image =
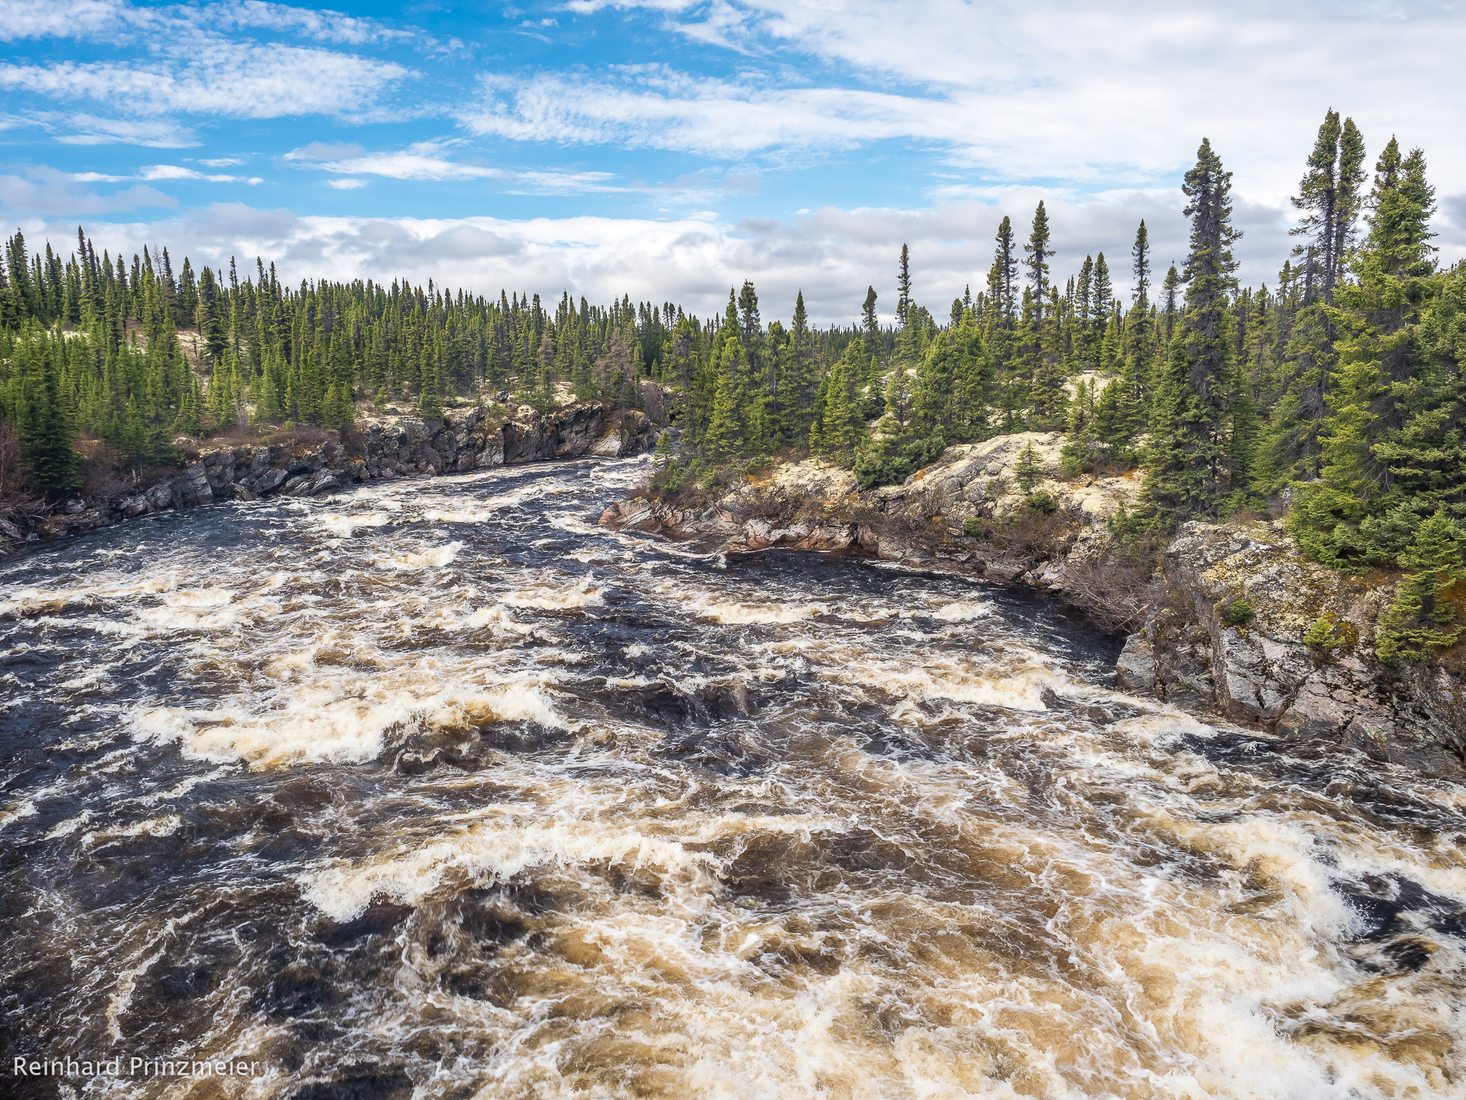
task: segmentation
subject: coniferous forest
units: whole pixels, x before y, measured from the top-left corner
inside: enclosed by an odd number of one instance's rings
[[[655,382],[680,441],[661,445],[656,483],[663,489],[710,483],[774,457],[810,453],[853,468],[864,487],[900,481],[952,445],[1020,431],[1063,431],[1066,474],[1137,470],[1145,483],[1138,508],[1115,519],[1116,535],[1144,542],[1189,520],[1253,512],[1280,513],[1307,555],[1338,570],[1401,569],[1408,577],[1381,623],[1380,657],[1416,660],[1461,638],[1466,587],[1466,266],[1441,267],[1431,243],[1434,200],[1424,152],[1387,140],[1372,158],[1354,121],[1329,110],[1297,186],[1295,244],[1271,286],[1238,286],[1230,177],[1219,153],[1204,139],[1182,185],[1191,234],[1182,264],[1158,270],[1142,220],[1132,239],[1060,276],[1047,211],[1040,201],[1026,232],[1003,217],[985,279],[957,301],[919,304],[919,260],[900,250],[893,326],[880,323],[876,289],[851,290],[859,324],[815,329],[799,296],[787,320],[766,321],[755,286],[745,281],[720,317],[698,318],[670,303],[554,301],[502,292],[497,299],[404,284],[309,282],[287,287],[263,258],[244,271],[176,263],[168,250],[125,258],[98,252],[82,229],[67,253],[13,235],[0,268],[0,469],[6,494],[59,501],[82,491],[89,470],[137,472],[174,461],[190,439],[312,425],[351,436],[362,417],[387,408],[437,419],[453,404],[558,405],[574,399],[635,408]],[[1133,292],[1117,297],[1114,271],[1123,264]]]

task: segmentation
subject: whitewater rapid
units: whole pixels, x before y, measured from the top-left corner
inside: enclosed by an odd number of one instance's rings
[[[0,563],[0,1055],[245,1059],[259,1073],[209,1082],[104,1078],[64,1083],[73,1096],[930,1098],[947,1097],[1466,1097],[1466,791],[1352,754],[1280,743],[1115,690],[1115,645],[1047,604],[963,580],[845,558],[777,553],[727,558],[595,525],[596,513],[646,474],[644,460],[565,463],[369,485],[332,499],[255,501],[148,518]]]

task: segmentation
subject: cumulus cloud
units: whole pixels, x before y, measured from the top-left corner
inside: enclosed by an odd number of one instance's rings
[[[1060,280],[1102,249],[1123,292],[1136,222],[1148,219],[1158,269],[1185,253],[1179,179],[1205,132],[1233,171],[1243,280],[1271,282],[1288,251],[1289,202],[1324,109],[1332,105],[1357,119],[1373,155],[1396,127],[1403,145],[1424,145],[1442,194],[1437,241],[1447,262],[1466,255],[1466,147],[1460,143],[1454,54],[1441,46],[1462,36],[1460,7],[1417,0],[1231,4],[1141,0],[1122,16],[1071,0],[1032,9],[953,0],[899,6],[883,0],[571,0],[527,30],[606,45],[595,67],[478,70],[422,65],[452,112],[406,94],[430,85],[403,60],[422,43],[374,21],[266,2],[139,5],[117,0],[75,0],[63,21],[41,0],[0,0],[0,21],[11,40],[67,35],[131,47],[86,64],[57,48],[23,61],[12,49],[0,69],[13,124],[42,126],[71,145],[129,141],[153,148],[188,145],[216,119],[320,117],[264,149],[252,127],[250,147],[320,210],[345,209],[339,193],[387,180],[423,185],[374,188],[373,200],[412,194],[402,213],[490,190],[529,195],[616,194],[616,200],[586,199],[580,217],[493,219],[319,217],[234,203],[160,218],[146,208],[168,198],[149,183],[217,182],[223,195],[260,177],[235,173],[234,144],[179,164],[69,164],[103,170],[44,180],[27,170],[7,178],[0,200],[32,229],[104,216],[97,236],[124,247],[162,241],[206,261],[260,255],[289,276],[450,278],[485,294],[501,289],[680,301],[705,314],[721,309],[729,286],[753,278],[772,317],[785,313],[800,288],[819,319],[852,320],[868,283],[892,306],[895,258],[903,241],[912,247],[918,299],[935,313],[986,276],[997,221],[1009,213],[1021,238],[1040,196],[1049,204]],[[395,106],[462,124],[452,135],[413,143],[353,128]],[[584,146],[587,169],[525,167],[514,146]],[[638,64],[601,64],[619,46],[633,52]],[[666,30],[648,55],[647,21]],[[43,113],[27,100],[43,96],[63,104]],[[109,118],[121,101],[133,117]]]
[[[99,173],[81,173],[76,176],[47,167],[33,167],[16,173],[0,175],[0,207],[22,224],[34,224],[40,219],[60,217],[68,220],[152,208],[172,208],[178,205],[176,200],[154,187],[138,184],[119,190],[98,190],[89,184],[120,182],[122,178]],[[64,233],[52,233],[51,237],[59,246],[67,239]]]

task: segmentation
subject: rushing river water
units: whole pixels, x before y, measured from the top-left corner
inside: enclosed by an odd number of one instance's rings
[[[561,464],[368,486],[342,497],[229,505],[142,520],[0,564],[0,1094],[190,1097],[1192,1097],[1466,1096],[1466,791],[1353,756],[1296,750],[1114,690],[1114,645],[1045,604],[965,581],[846,559],[776,553],[726,559],[595,526],[594,515],[646,470],[633,462]],[[12,1056],[250,1059],[256,1077],[11,1079]]]

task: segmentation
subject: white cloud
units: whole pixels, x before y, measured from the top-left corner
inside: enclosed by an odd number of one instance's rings
[[[1105,251],[1119,294],[1129,294],[1130,246],[1139,219],[1148,221],[1156,282],[1170,262],[1183,260],[1187,234],[1179,191],[1169,188],[1083,193],[1021,185],[993,189],[979,197],[942,200],[923,210],[821,207],[787,218],[734,221],[709,212],[657,219],[586,216],[555,218],[404,218],[308,216],[232,203],[214,205],[160,221],[87,223],[98,244],[133,252],[154,241],[201,262],[227,262],[229,256],[275,262],[287,283],[313,277],[390,279],[400,276],[495,295],[503,288],[555,298],[564,290],[600,303],[628,294],[635,300],[675,301],[707,317],[722,310],[729,287],[753,279],[769,319],[787,316],[800,289],[816,321],[846,323],[856,320],[867,284],[876,287],[885,316],[894,309],[896,264],[901,244],[910,244],[916,300],[940,317],[969,284],[975,293],[983,288],[1000,218],[1008,213],[1021,240],[1039,197],[1045,198],[1058,253],[1052,268],[1059,284],[1079,267],[1085,255]],[[1244,282],[1272,284],[1289,244],[1286,219],[1276,208],[1240,200],[1234,219],[1245,235],[1237,247]],[[40,205],[21,214],[28,237],[63,243],[75,232],[75,215],[63,201],[41,201],[41,187],[30,194]],[[1444,259],[1466,257],[1466,194],[1442,200],[1454,220],[1439,220]]]
[[[327,186],[337,190],[353,190],[362,188],[366,186],[365,181],[358,179],[347,177],[342,178],[330,179],[326,181]]]
[[[0,0],[0,41],[54,36],[69,37],[89,37],[116,25],[121,16],[123,6],[113,0],[69,0],[65,4],[53,0]]]
[[[128,39],[196,33],[213,33],[244,30],[286,34],[315,41],[359,46],[373,43],[422,39],[427,36],[390,28],[379,22],[329,10],[304,8],[261,0],[226,0],[205,4],[137,5],[111,0],[0,0],[0,40],[52,37]]]
[[[28,115],[28,121],[54,134],[57,143],[74,145],[124,144],[149,148],[185,148],[199,144],[191,131],[171,121],[161,120],[108,118],[84,113],[41,111]]]
[[[452,142],[424,141],[397,151],[367,152],[355,146],[332,146],[315,142],[287,153],[285,159],[328,172],[351,176],[369,175],[398,180],[435,182],[477,180],[501,181],[509,186],[533,187],[549,192],[560,193],[617,190],[610,183],[614,176],[606,172],[508,169],[454,160],[444,155],[452,149]]]
[[[54,217],[68,220],[152,208],[170,208],[178,206],[176,200],[153,187],[139,184],[119,190],[101,191],[83,185],[118,182],[124,178],[100,173],[84,173],[70,174],[46,167],[31,167],[12,174],[0,175],[0,209],[21,224]],[[60,247],[66,239],[66,233],[51,233],[51,239]]]
[[[911,244],[918,300],[940,316],[967,283],[980,290],[992,253],[992,239],[1002,209],[993,203],[945,203],[927,211],[823,208],[786,221],[726,222],[711,215],[656,219],[590,216],[530,219],[313,217],[234,204],[215,205],[165,222],[87,226],[97,241],[130,251],[155,241],[211,264],[233,256],[273,260],[288,281],[321,276],[446,282],[491,295],[510,288],[556,298],[563,289],[601,303],[628,293],[636,300],[676,301],[707,316],[721,310],[729,288],[749,277],[757,284],[769,318],[786,314],[801,288],[816,319],[853,321],[867,285],[876,285],[885,312],[894,306],[895,261],[902,242]],[[1150,195],[1119,194],[1089,205],[1049,204],[1061,256],[1055,271],[1076,269],[1084,251],[1107,250],[1119,283],[1128,269],[1128,246],[1141,210],[1148,215],[1160,267],[1184,242],[1178,201]],[[1025,227],[1032,193],[1006,195],[1015,223]],[[64,240],[66,222],[32,227]]]
[[[285,153],[284,160],[325,161],[357,156],[364,152],[363,146],[353,143],[330,143],[318,141],[314,141]]]
[[[611,144],[682,151],[731,160],[779,149],[843,149],[886,138],[949,139],[961,130],[958,104],[887,93],[828,88],[793,88],[772,86],[765,80],[737,81],[695,77],[659,66],[622,67],[613,78],[597,79],[546,72],[524,80],[484,77],[485,103],[463,117],[467,126],[476,133],[520,140]]]
[[[522,86],[490,79],[484,103],[466,119],[476,131],[523,140],[622,143],[731,158],[777,150],[818,151],[893,138],[934,144],[948,161],[995,180],[1052,179],[1103,184],[1177,181],[1204,133],[1211,138],[1248,198],[1281,204],[1295,187],[1319,121],[1331,104],[1355,118],[1375,152],[1396,127],[1404,143],[1424,145],[1440,178],[1466,174],[1466,148],[1457,138],[1460,122],[1456,53],[1442,44],[1466,40],[1466,14],[1457,3],[1408,2],[1387,8],[1369,1],[1281,5],[1249,0],[1226,6],[1169,0],[1141,0],[1123,13],[1072,0],[1037,5],[999,6],[968,0],[930,0],[919,5],[860,0],[791,4],[778,0],[578,0],[566,6],[579,14],[644,9],[690,37],[717,41],[771,60],[737,79],[706,79],[653,69],[628,69],[608,77],[540,73]]]
[[[245,118],[268,118],[312,114],[352,115],[373,104],[390,87],[408,77],[410,71],[395,63],[312,48],[206,41],[187,51],[187,56],[165,63],[135,62],[58,62],[40,65],[0,64],[0,88],[56,98],[123,102],[140,115],[178,113]]]
[[[258,29],[281,33],[298,34],[317,41],[356,45],[385,41],[408,40],[415,36],[407,32],[389,28],[373,20],[355,17],[328,10],[316,10],[257,0],[232,1],[212,4],[200,9],[200,23],[222,29]]]
[[[164,181],[202,181],[218,183],[244,183],[248,185],[257,185],[263,182],[262,177],[245,177],[231,174],[215,173],[203,173],[185,166],[159,164],[142,168],[138,178],[149,182]]]

